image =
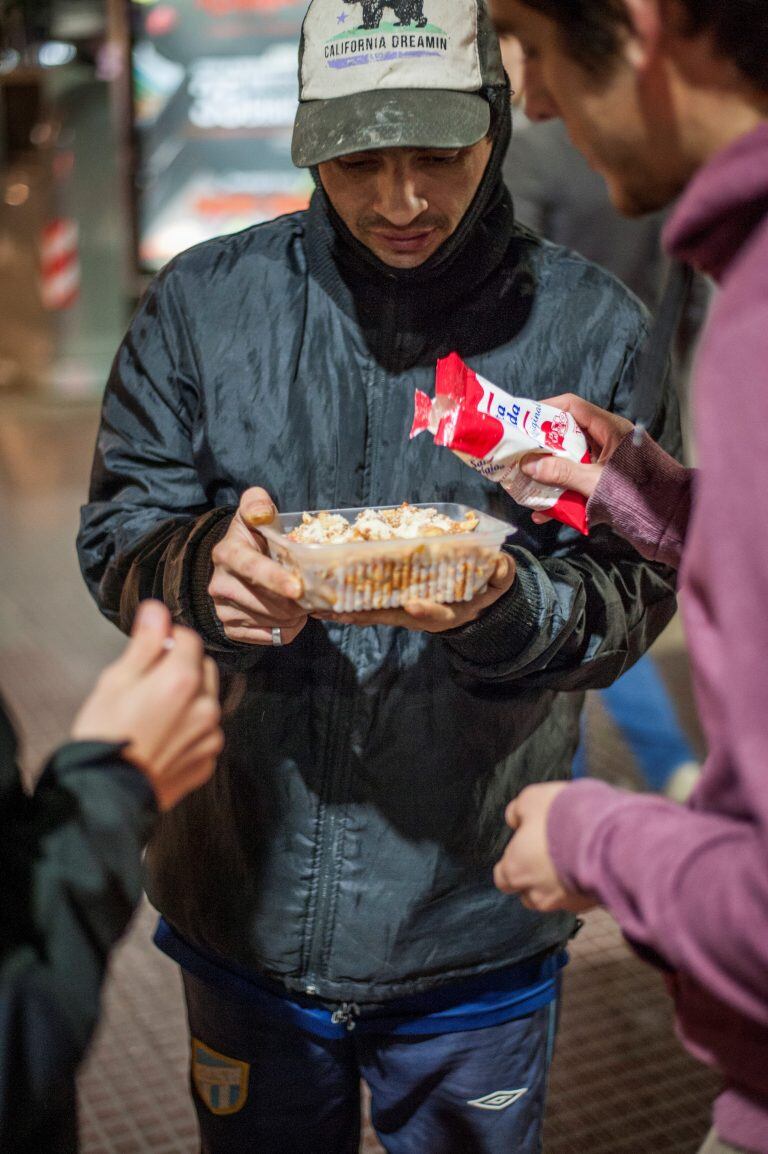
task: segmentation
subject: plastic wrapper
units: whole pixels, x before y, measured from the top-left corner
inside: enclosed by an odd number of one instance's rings
[[[411,439],[427,429],[432,433],[436,444],[450,449],[471,467],[502,486],[516,502],[528,508],[541,511],[583,533],[587,533],[586,499],[578,493],[541,483],[521,472],[520,463],[524,457],[537,453],[566,457],[578,462],[590,462],[590,453],[584,433],[568,413],[541,402],[512,396],[472,370],[454,352],[437,364],[435,399],[417,390]]]

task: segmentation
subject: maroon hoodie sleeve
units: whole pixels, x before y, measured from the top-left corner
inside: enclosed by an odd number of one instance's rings
[[[768,1026],[768,698],[766,687],[768,663],[768,541],[763,504],[768,486],[768,424],[763,417],[759,389],[768,361],[768,332],[763,315],[768,288],[764,259],[756,272],[764,283],[732,301],[724,292],[712,314],[711,329],[700,350],[697,382],[697,438],[703,466],[696,480],[695,510],[686,535],[683,610],[700,714],[710,752],[689,808],[659,798],[631,795],[591,781],[577,782],[559,795],[550,811],[548,833],[556,868],[573,887],[592,893],[612,912],[629,938],[647,947],[749,1020]]]
[[[765,933],[766,867],[766,830],[757,823],[742,821],[720,814],[696,812],[657,796],[632,794],[596,781],[585,780],[573,783],[556,798],[548,818],[549,847],[557,871],[569,888],[593,894],[614,915],[628,939],[654,952],[674,969],[683,971],[723,1001],[751,1019],[768,1024],[768,995],[765,983],[768,961],[768,940]]]
[[[643,431],[637,444],[634,432],[627,435],[604,470],[599,483],[587,506],[589,526],[606,524],[632,544],[645,559],[664,563],[676,569],[679,565],[691,510],[693,483],[695,472],[682,466],[670,456]]]

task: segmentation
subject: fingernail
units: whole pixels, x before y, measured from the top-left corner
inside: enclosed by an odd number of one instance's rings
[[[276,510],[273,504],[268,506],[256,507],[248,511],[245,517],[247,525],[254,527],[271,523],[274,519],[276,515]]]
[[[288,596],[295,597],[300,597],[303,592],[303,585],[297,578],[290,578],[286,584],[286,591]]]
[[[538,477],[541,468],[540,459],[536,458],[536,459],[525,461],[521,464],[521,471],[525,474],[532,477]]]

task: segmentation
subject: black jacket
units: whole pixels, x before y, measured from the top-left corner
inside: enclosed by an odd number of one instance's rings
[[[424,437],[408,443],[415,387],[431,392],[436,359],[452,350],[510,393],[541,398],[570,388],[603,406],[631,415],[635,355],[647,332],[638,303],[609,274],[515,226],[506,196],[493,205],[452,261],[433,275],[391,276],[349,248],[317,195],[309,210],[205,244],[178,257],[153,283],[118,354],[107,391],[88,505],[84,508],[78,553],[90,588],[106,615],[127,629],[140,597],[161,596],[176,619],[198,627],[223,668],[246,673],[245,697],[228,723],[228,747],[216,779],[163,819],[149,852],[151,897],[184,936],[286,985],[331,1000],[375,1001],[403,995],[531,956],[567,938],[573,921],[565,914],[540,916],[493,889],[491,867],[506,841],[503,807],[528,782],[566,777],[577,741],[582,689],[608,684],[646,649],[674,612],[673,576],[601,528],[587,540],[554,523],[540,529],[498,488]],[[387,628],[351,628],[311,621],[293,645],[280,650],[231,644],[218,626],[206,593],[212,544],[221,537],[243,490],[255,484],[266,486],[282,511],[454,499],[488,510],[518,527],[510,545],[519,573],[512,591],[480,621],[447,638]],[[677,448],[677,414],[662,396],[655,432],[672,452]]]
[[[0,1150],[7,1154],[74,1154],[76,1147],[75,1071],[94,1029],[109,951],[124,931],[141,896],[141,851],[155,816],[154,795],[144,776],[121,756],[118,746],[83,742],[64,745],[52,756],[31,798],[24,793],[16,765],[16,740],[8,717],[0,701],[0,877],[3,881],[0,908]]]

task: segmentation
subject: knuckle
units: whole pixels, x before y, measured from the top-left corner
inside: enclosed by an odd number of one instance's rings
[[[511,878],[505,869],[501,869],[496,878],[496,884],[499,889],[508,894],[514,892],[514,886]]]
[[[215,567],[225,566],[230,553],[230,547],[226,535],[213,548],[211,552],[211,561]]]
[[[183,642],[193,651],[195,656],[202,654],[203,650],[203,644],[202,639],[196,631],[184,626],[176,626],[176,634],[185,641]]]
[[[166,687],[168,694],[183,700],[187,700],[196,695],[199,689],[200,681],[200,675],[193,667],[185,665],[177,668],[169,678]]]
[[[553,458],[550,468],[552,481],[555,485],[562,486],[567,484],[570,474],[570,467],[567,461],[561,459]]]
[[[196,706],[196,711],[199,722],[209,729],[214,729],[219,723],[221,719],[221,709],[217,700],[210,696],[198,699]]]

